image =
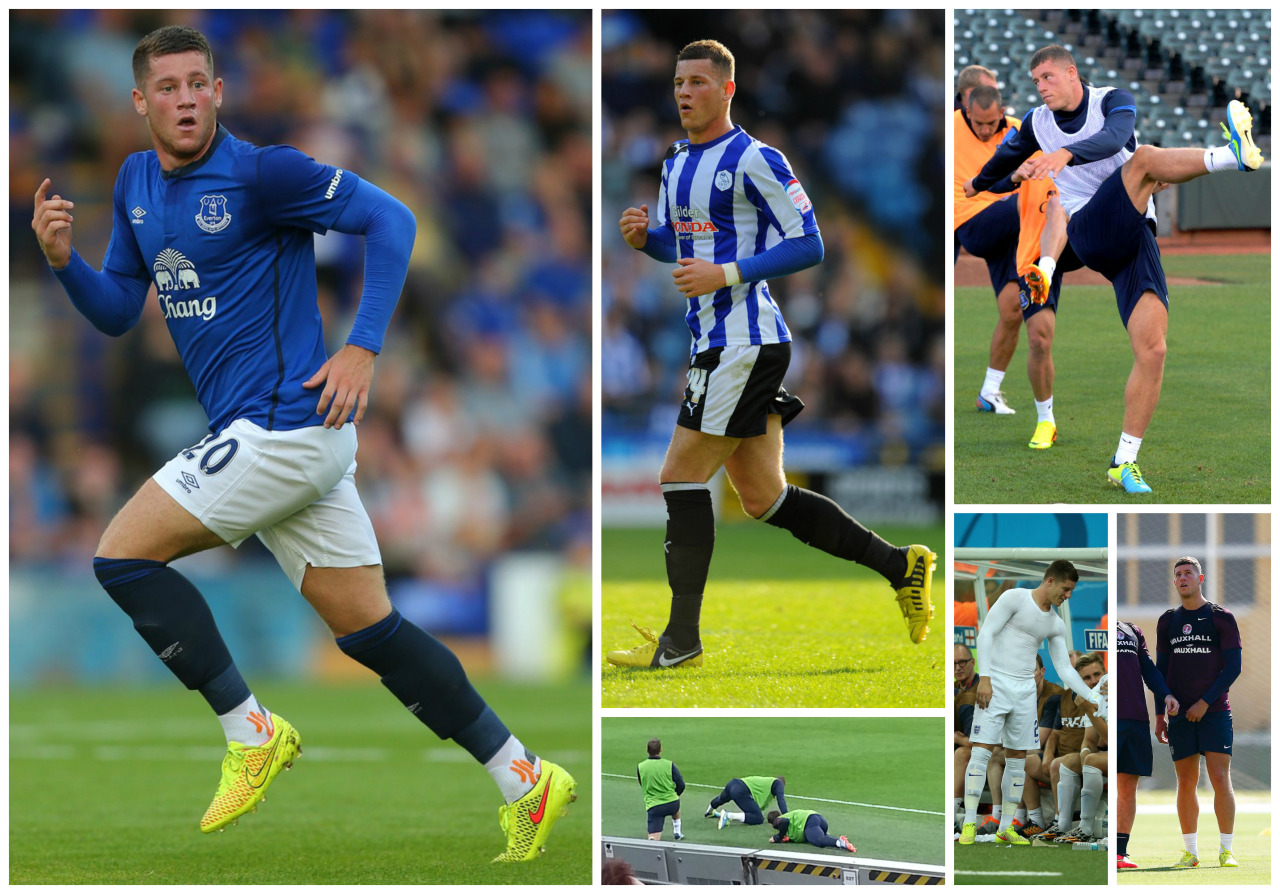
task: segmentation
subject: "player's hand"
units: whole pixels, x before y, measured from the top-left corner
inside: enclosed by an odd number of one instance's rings
[[[968,180],[964,181],[963,186],[964,196],[971,198],[976,197],[978,194],[977,190],[973,188],[973,178],[969,178]]]
[[[993,694],[991,682],[989,677],[980,677],[975,693],[976,703],[978,707],[985,709],[988,707]]]
[[[1180,709],[1179,703],[1174,696],[1171,694],[1165,697],[1165,713],[1170,716],[1176,716]]]
[[[638,208],[630,207],[623,212],[619,224],[622,235],[627,244],[635,249],[642,249],[647,243],[647,230],[649,226],[649,217],[647,205],[643,205]]]
[[[32,224],[41,249],[51,267],[57,271],[65,268],[70,263],[73,216],[69,213],[74,207],[74,203],[57,195],[47,196],[51,182],[47,177],[37,189],[34,199],[34,212]]]
[[[311,389],[324,385],[317,407],[317,415],[325,415],[324,427],[340,429],[354,410],[353,424],[358,425],[366,411],[373,377],[375,353],[362,347],[348,344],[327,360],[317,372],[302,385],[306,388]]]
[[[1155,730],[1155,734],[1157,741],[1163,744],[1168,744],[1168,738],[1167,721],[1164,715],[1159,715],[1156,717]]]
[[[1064,147],[1051,153],[1043,155],[1039,158],[1029,162],[1028,179],[1039,180],[1047,176],[1054,177],[1063,170],[1074,156],[1069,149]]]
[[[673,273],[673,279],[678,290],[687,298],[691,298],[712,293],[727,286],[723,267],[719,264],[697,258],[682,258],[677,261],[678,266]]]
[[[1031,160],[1023,162],[1010,177],[1011,182],[1018,183],[1031,179]]]
[[[1157,181],[1156,185],[1153,187],[1152,194],[1158,193],[1168,188],[1171,184],[1168,182],[1161,181]]]
[[[1199,699],[1185,711],[1185,715],[1186,719],[1193,722],[1197,722],[1201,720],[1207,711],[1209,706],[1203,699]]]

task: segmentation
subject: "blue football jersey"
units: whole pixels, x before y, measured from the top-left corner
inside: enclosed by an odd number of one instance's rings
[[[220,125],[212,146],[200,160],[170,172],[162,170],[154,150],[133,154],[123,164],[114,189],[114,226],[103,268],[117,275],[154,282],[168,328],[215,433],[241,417],[268,429],[288,430],[323,423],[316,411],[320,391],[301,387],[327,360],[318,305],[313,235],[333,227],[359,180],[352,172],[319,163],[295,149],[282,146],[260,147],[238,140]]]

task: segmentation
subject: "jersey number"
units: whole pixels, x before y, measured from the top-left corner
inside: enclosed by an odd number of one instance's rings
[[[214,439],[216,435],[210,434],[197,444],[185,449],[180,454],[189,460],[195,459],[197,451],[203,450],[199,463],[199,468],[202,473],[212,476],[224,470],[234,457],[238,449],[238,442],[234,437],[212,444],[208,443]]]

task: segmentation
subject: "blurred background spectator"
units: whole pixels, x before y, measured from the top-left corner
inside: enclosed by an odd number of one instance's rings
[[[688,305],[672,285],[670,268],[625,245],[615,223],[625,207],[647,204],[655,215],[662,157],[670,143],[683,137],[671,90],[676,53],[692,39],[717,38],[735,54],[737,90],[730,113],[734,124],[785,154],[814,205],[826,252],[823,264],[769,283],[796,341],[786,384],[808,407],[787,429],[788,469],[828,476],[826,492],[842,488],[835,477],[857,467],[894,466],[910,474],[880,479],[882,500],[875,499],[875,483],[848,481],[845,502],[860,520],[937,521],[943,500],[944,216],[942,139],[948,90],[943,84],[944,20],[941,11],[881,10],[815,11],[750,10],[606,11],[603,16],[602,405],[604,524],[654,524],[663,518],[655,480],[685,386],[690,336],[684,317]],[[648,509],[636,510],[639,482],[653,482]]]
[[[438,634],[482,634],[490,631],[494,569],[525,554],[558,559],[546,585],[581,602],[591,543],[591,339],[592,33],[590,12],[532,11],[442,13],[413,11],[158,12],[160,11],[17,11],[10,16],[10,577],[40,591],[51,575],[83,583],[87,599],[107,602],[91,577],[89,560],[111,515],[169,456],[205,435],[207,424],[153,299],[136,328],[118,340],[100,335],[76,312],[49,272],[29,227],[34,189],[48,175],[55,191],[76,201],[74,244],[92,265],[99,266],[111,231],[111,187],[126,155],[152,146],[130,100],[132,50],[141,36],[165,23],[189,24],[208,36],[225,95],[219,118],[237,137],[259,144],[285,143],[366,178],[405,202],[418,218],[418,235],[406,286],[379,360],[370,409],[360,428],[358,483],[381,544],[392,599],[404,613]],[[361,289],[363,241],[332,232],[316,240],[320,304],[332,353],[346,340]],[[234,573],[247,588],[289,589],[266,549],[253,539],[234,553],[226,549],[185,561]],[[590,638],[590,585],[584,609],[562,607]],[[566,642],[564,652],[585,653],[583,645]]]

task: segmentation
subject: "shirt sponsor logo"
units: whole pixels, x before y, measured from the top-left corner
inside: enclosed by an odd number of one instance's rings
[[[785,188],[788,196],[792,203],[802,215],[812,210],[812,204],[806,194],[798,180],[793,179],[787,183]]]
[[[732,173],[727,170],[722,170],[717,173],[714,181],[717,188],[722,191],[729,189],[733,185],[734,179]]]
[[[343,176],[343,169],[337,169],[329,184],[324,196],[325,200],[331,200],[336,193],[337,188]]]
[[[208,321],[216,315],[217,297],[212,295],[189,299],[175,298],[172,292],[201,288],[201,281],[193,263],[176,249],[168,248],[160,253],[153,265],[153,272],[160,303],[165,319],[198,318]]]
[[[227,209],[227,198],[222,195],[205,195],[200,198],[200,210],[195,217],[196,224],[204,231],[210,233],[216,233],[226,228],[231,222],[232,216]]]

